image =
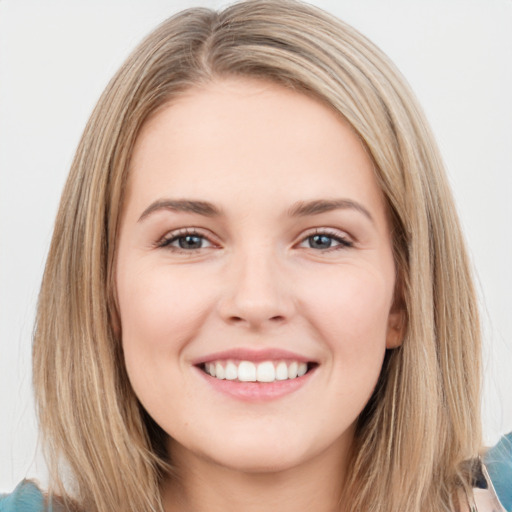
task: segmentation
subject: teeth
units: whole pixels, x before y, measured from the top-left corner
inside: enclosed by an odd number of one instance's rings
[[[218,361],[215,366],[215,377],[218,379],[225,379],[225,371],[223,366]]]
[[[261,363],[257,367],[256,380],[260,382],[272,382],[276,380],[276,372],[273,363],[269,361]]]
[[[225,376],[226,380],[236,380],[238,376],[237,368],[235,364],[232,362],[228,362],[226,366],[225,372]]]
[[[294,362],[290,364],[288,368],[288,378],[291,379],[296,378],[297,376],[298,367],[298,363],[296,362]]]
[[[252,382],[256,381],[256,367],[254,363],[247,361],[241,361],[238,367],[238,380],[245,382]]]
[[[288,362],[282,361],[277,362],[271,361],[266,361],[256,364],[250,361],[242,361],[236,362],[230,360],[226,361],[209,362],[204,365],[205,372],[218,379],[235,380],[243,382],[263,382],[267,383],[292,379],[303,376],[307,371],[308,368],[307,363],[295,361]]]
[[[281,362],[277,365],[276,370],[276,380],[284,380],[288,379],[288,368],[285,362]]]

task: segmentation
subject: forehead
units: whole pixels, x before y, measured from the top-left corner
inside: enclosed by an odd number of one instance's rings
[[[199,195],[206,200],[232,202],[236,198],[246,195],[248,199],[263,198],[267,201],[288,202],[344,194],[355,195],[361,200],[382,206],[382,195],[375,179],[372,162],[350,125],[333,109],[318,100],[276,84],[252,79],[231,78],[214,82],[187,91],[151,117],[142,128],[132,155],[128,192],[130,196],[146,203],[166,194],[188,197]]]

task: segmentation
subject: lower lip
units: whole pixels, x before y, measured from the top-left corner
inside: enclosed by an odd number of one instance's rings
[[[209,375],[199,368],[195,368],[206,382],[215,390],[224,394],[243,401],[266,401],[280,398],[296,391],[308,383],[315,372],[317,368],[312,368],[304,375],[294,379],[290,379],[268,383],[254,382],[243,382],[217,379]]]

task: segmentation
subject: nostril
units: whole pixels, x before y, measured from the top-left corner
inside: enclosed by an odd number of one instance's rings
[[[252,319],[246,319],[242,317],[238,316],[230,316],[229,319],[230,322],[235,324],[246,323],[244,322],[253,323],[257,323],[259,324],[263,322],[261,321],[256,321],[256,322]],[[268,321],[274,323],[281,323],[285,321],[285,317],[281,315],[277,315],[269,318]]]

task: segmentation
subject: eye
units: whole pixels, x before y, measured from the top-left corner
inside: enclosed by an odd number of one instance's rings
[[[171,233],[165,236],[157,245],[158,247],[171,249],[169,250],[188,252],[213,247],[213,244],[204,235],[192,230],[179,230],[181,231]]]
[[[318,231],[313,234],[308,236],[301,242],[300,246],[323,251],[340,249],[352,247],[353,243],[339,233],[323,232]]]

